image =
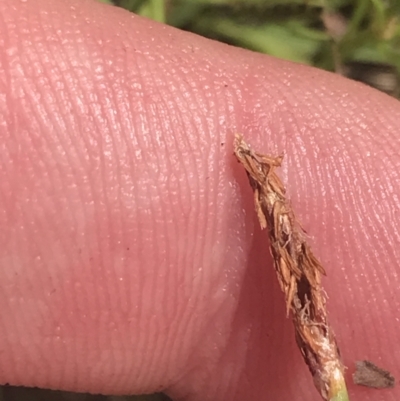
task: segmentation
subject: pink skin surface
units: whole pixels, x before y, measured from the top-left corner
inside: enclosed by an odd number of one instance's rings
[[[329,311],[350,377],[355,360],[368,359],[400,376],[400,280],[398,262],[400,258],[400,102],[372,89],[325,72],[223,45],[137,17],[124,11],[87,0],[1,0],[0,5],[0,357],[0,382],[9,384],[113,394],[165,391],[177,400],[207,401],[278,400],[320,400],[296,347],[291,322],[285,316],[284,301],[277,284],[267,246],[266,234],[259,229],[246,176],[232,155],[234,134],[240,132],[257,150],[271,154],[286,153],[281,174],[294,207],[329,275],[323,282],[329,297]],[[353,400],[400,400],[400,387],[380,392],[349,385]]]

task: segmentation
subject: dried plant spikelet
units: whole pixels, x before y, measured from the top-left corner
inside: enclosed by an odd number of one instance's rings
[[[260,154],[253,151],[238,134],[235,139],[234,148],[235,155],[246,171],[254,193],[255,209],[262,228],[267,228],[270,241],[270,249],[280,286],[285,295],[287,313],[291,312],[297,343],[313,377],[314,383],[322,398],[327,401],[347,401],[348,397],[343,373],[344,368],[341,362],[339,351],[334,334],[328,322],[326,313],[324,292],[321,287],[321,275],[325,274],[324,268],[315,256],[306,241],[305,233],[295,216],[289,201],[285,197],[286,191],[281,180],[275,172],[276,168],[281,166],[283,156],[273,157]]]

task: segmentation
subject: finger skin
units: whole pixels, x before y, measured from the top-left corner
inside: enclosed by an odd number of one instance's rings
[[[399,306],[399,193],[400,107],[397,101],[364,86],[324,72],[236,49],[144,20],[123,11],[89,1],[28,1],[24,3],[7,0],[0,3],[0,130],[2,151],[0,161],[0,311],[0,381],[12,384],[117,394],[166,391],[178,400],[319,399],[295,345],[290,321],[285,316],[284,302],[274,276],[265,233],[261,232],[253,212],[253,198],[244,173],[231,154],[234,134],[239,132],[260,152],[286,155],[281,173],[294,208],[329,276],[323,282],[329,296],[329,311],[347,366],[360,359],[368,359],[395,373],[400,363],[398,310]],[[396,400],[400,394],[397,388],[378,393],[350,386],[350,396],[365,400]]]

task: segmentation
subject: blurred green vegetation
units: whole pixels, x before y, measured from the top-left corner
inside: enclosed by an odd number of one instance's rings
[[[47,390],[35,388],[30,388],[6,386],[1,388],[0,393],[0,401],[168,401],[169,398],[161,394],[146,395],[140,396],[112,396],[94,395],[57,391]]]
[[[226,0],[98,0],[117,6],[158,21],[217,40],[281,58],[298,62],[335,72],[360,80],[394,95],[398,94],[398,78],[400,71],[400,0]]]

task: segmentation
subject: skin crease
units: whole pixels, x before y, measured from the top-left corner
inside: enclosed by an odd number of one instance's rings
[[[267,246],[266,233],[260,230],[253,211],[252,195],[244,172],[232,155],[234,134],[240,132],[260,152],[285,155],[281,176],[288,189],[288,194],[317,254],[329,274],[323,285],[329,295],[328,307],[346,365],[352,400],[398,400],[400,388],[377,391],[351,385],[351,375],[355,360],[368,359],[398,376],[400,363],[399,278],[400,102],[365,86],[322,71],[233,48],[145,20],[116,8],[86,0],[24,1],[5,0],[0,3],[0,124],[1,146],[0,171],[0,277],[0,383],[109,394],[126,394],[165,391],[177,400],[316,400],[320,399],[295,344],[291,322],[285,316],[284,301],[277,284]]]

